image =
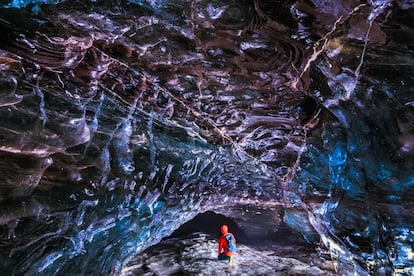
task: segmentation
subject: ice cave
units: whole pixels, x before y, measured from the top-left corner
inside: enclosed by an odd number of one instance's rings
[[[3,275],[414,275],[414,0],[38,0],[0,0],[0,268]],[[226,223],[239,239],[232,266],[217,261],[217,241],[220,223]]]

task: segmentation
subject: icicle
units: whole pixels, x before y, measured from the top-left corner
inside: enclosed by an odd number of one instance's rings
[[[43,126],[45,126],[47,121],[47,115],[45,110],[45,106],[44,95],[42,91],[37,84],[35,90],[36,95],[38,96],[40,100],[39,107],[40,112]]]
[[[155,164],[155,150],[154,141],[153,128],[152,130],[153,124],[153,112],[151,111],[148,122],[147,126],[148,126],[149,145],[150,159],[151,165],[154,166]]]
[[[107,182],[108,176],[111,170],[110,157],[110,153],[108,147],[104,147],[101,154],[102,169],[101,172],[101,184],[103,185]]]
[[[104,93],[101,93],[100,100],[98,105],[93,119],[89,127],[91,135],[91,138],[89,142],[88,145],[89,146],[90,141],[91,141],[94,134],[98,128],[99,124],[98,118],[99,118],[102,106],[104,102],[105,98],[105,97]]]
[[[119,132],[120,139],[118,140],[117,145],[120,154],[119,159],[119,164],[123,171],[127,174],[129,174],[135,170],[133,162],[133,156],[132,151],[130,147],[130,141],[133,131],[132,126],[133,116],[136,110],[137,103],[139,98],[135,98],[134,104],[130,106],[129,112],[127,116],[122,123],[122,126]]]

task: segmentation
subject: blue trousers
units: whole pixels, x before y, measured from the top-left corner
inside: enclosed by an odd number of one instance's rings
[[[221,261],[228,261],[230,264],[232,260],[232,256],[228,256],[223,253],[222,253],[218,256],[218,260]]]

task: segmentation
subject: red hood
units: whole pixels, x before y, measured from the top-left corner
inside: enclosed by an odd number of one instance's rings
[[[222,225],[221,228],[221,233],[223,234],[227,234],[228,232],[228,226],[226,225]]]

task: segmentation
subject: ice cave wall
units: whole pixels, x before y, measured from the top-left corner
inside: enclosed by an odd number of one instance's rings
[[[126,259],[158,241],[198,213],[247,200],[263,206],[270,203],[285,205],[284,220],[311,244],[321,241],[338,261],[338,273],[412,273],[414,236],[412,206],[414,178],[413,46],[411,17],[414,5],[409,1],[286,1],[199,2],[195,3],[162,1],[2,1],[1,24],[1,153],[0,169],[2,210],[1,219],[1,263],[8,274],[119,272]]]

